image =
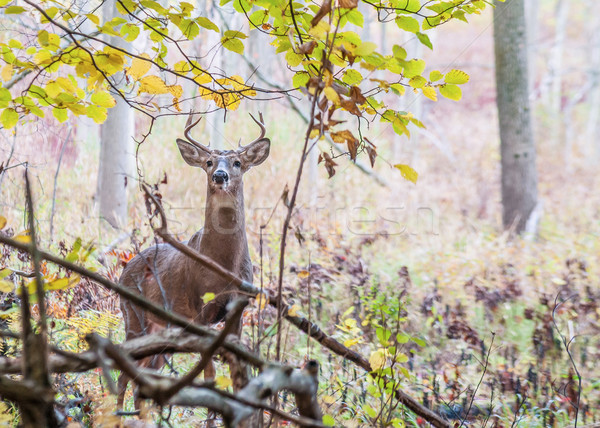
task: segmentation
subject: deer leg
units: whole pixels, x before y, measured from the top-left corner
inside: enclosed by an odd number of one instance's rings
[[[129,378],[125,373],[121,372],[119,376],[117,384],[118,386],[117,409],[120,410],[124,410],[124,401],[127,387],[129,382]]]

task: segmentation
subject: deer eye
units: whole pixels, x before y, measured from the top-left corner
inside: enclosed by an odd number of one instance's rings
[[[239,161],[235,161],[234,163],[234,167],[241,167],[241,162]]]
[[[206,164],[209,168],[210,167],[213,165],[213,162],[209,160],[209,162],[208,160]]]

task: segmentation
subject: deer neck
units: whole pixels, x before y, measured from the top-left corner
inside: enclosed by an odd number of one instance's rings
[[[205,215],[205,223],[200,244],[200,252],[210,257],[227,269],[236,271],[241,262],[242,256],[248,252],[245,223],[243,190],[240,186],[238,193],[212,193],[208,191]]]

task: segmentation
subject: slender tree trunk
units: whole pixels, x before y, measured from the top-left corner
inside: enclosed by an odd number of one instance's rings
[[[117,228],[125,226],[127,222],[127,211],[128,187],[131,183],[134,173],[134,147],[133,136],[134,132],[133,111],[119,95],[112,93],[117,101],[116,106],[108,110],[107,120],[101,125],[100,134],[101,141],[100,160],[97,195],[100,218],[106,220],[112,227]],[[107,0],[103,6],[103,15],[107,21],[118,15],[116,8],[116,0]],[[124,85],[123,74],[119,73],[114,79],[118,88]],[[122,40],[116,37],[110,38],[110,43],[118,45]]]
[[[497,100],[501,145],[503,224],[506,229],[513,229],[517,233],[523,232],[537,203],[537,187],[536,152],[532,129],[530,104],[528,95],[527,40],[525,24],[524,0],[508,0],[504,2],[496,2],[494,13],[494,36],[496,71]]]
[[[591,81],[589,114],[586,126],[586,140],[588,147],[583,148],[587,156],[588,160],[592,162],[600,160],[600,142],[598,141],[599,133],[599,128],[598,123],[600,119],[600,32],[597,31],[600,24],[600,14],[597,13],[597,5],[595,0],[590,0],[588,3],[589,16],[591,17],[588,33],[590,42],[590,66],[588,72],[590,83]]]

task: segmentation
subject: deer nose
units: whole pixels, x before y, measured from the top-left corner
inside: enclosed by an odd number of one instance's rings
[[[217,170],[213,175],[212,180],[218,184],[222,184],[228,181],[229,177],[226,171],[222,170]]]

